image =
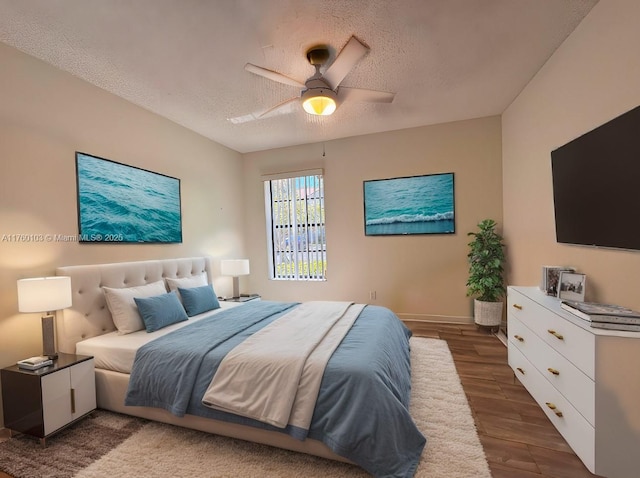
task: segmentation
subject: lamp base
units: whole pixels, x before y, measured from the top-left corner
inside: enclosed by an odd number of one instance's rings
[[[52,359],[56,359],[58,355],[55,348],[54,321],[54,317],[53,314],[48,316],[43,316],[41,320],[42,320],[42,331],[43,353],[42,355],[47,356]]]
[[[232,298],[236,299],[240,297],[239,288],[239,278],[238,276],[234,276],[233,279],[233,296]]]

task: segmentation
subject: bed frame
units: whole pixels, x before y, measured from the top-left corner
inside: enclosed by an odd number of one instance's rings
[[[71,307],[58,313],[56,324],[58,351],[75,354],[76,342],[116,330],[101,287],[123,288],[143,285],[167,278],[182,278],[206,273],[210,284],[213,282],[211,257],[193,257],[188,258],[60,267],[56,269],[56,275],[70,276],[71,280],[73,303]],[[125,406],[124,402],[130,375],[102,369],[96,369],[97,407],[116,412],[220,435],[236,438],[345,462],[350,462],[331,451],[324,443],[311,439],[300,441],[285,434],[191,415],[176,417],[164,409]]]

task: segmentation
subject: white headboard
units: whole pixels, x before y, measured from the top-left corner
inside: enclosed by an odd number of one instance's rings
[[[116,330],[101,287],[121,288],[139,286],[166,278],[182,278],[207,273],[209,283],[213,283],[211,257],[194,257],[187,258],[74,266],[60,267],[56,269],[56,275],[71,276],[72,298],[72,306],[58,313],[56,322],[57,348],[62,353],[75,353],[75,345],[79,341]]]

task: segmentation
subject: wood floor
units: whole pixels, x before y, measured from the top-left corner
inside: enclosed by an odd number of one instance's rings
[[[451,351],[474,417],[477,429],[494,478],[573,478],[596,477],[586,469],[523,386],[517,381],[507,363],[507,349],[496,337],[474,325],[462,325],[416,322],[406,323],[417,336],[445,339]],[[12,478],[7,474],[0,472],[0,478]]]
[[[406,322],[415,335],[446,340],[453,356],[455,364],[472,411],[478,432],[494,478],[572,478],[597,477],[587,470],[524,387],[515,378],[507,362],[507,349],[500,340],[486,330],[477,328],[474,324],[465,325],[416,322]]]

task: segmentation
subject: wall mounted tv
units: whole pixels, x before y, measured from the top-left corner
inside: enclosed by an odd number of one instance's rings
[[[557,242],[563,243],[635,250],[640,250],[640,222],[637,217],[640,210],[640,106],[620,116],[551,152],[556,233]]]

